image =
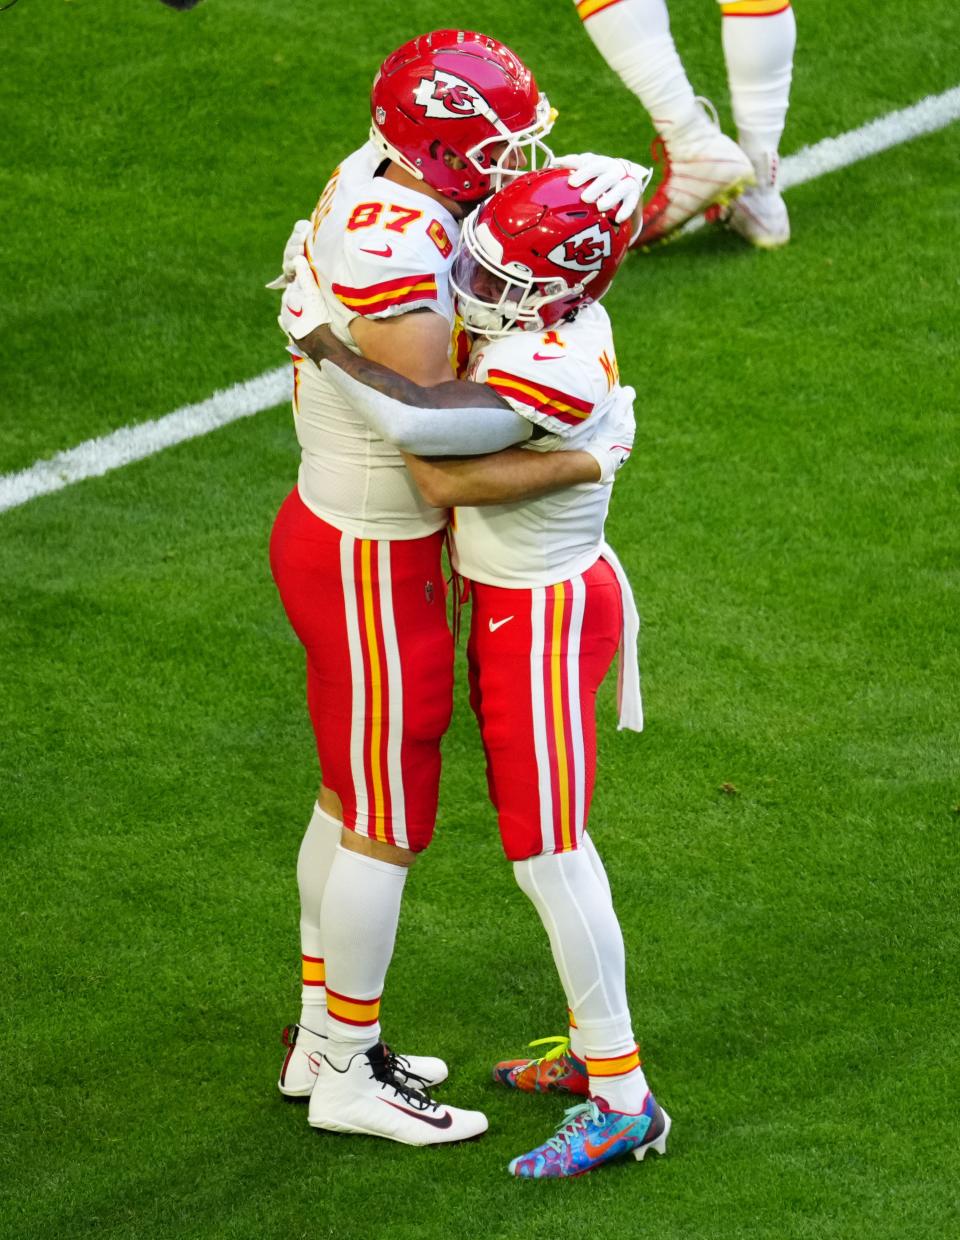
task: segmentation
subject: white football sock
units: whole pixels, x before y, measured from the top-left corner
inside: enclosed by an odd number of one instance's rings
[[[612,894],[608,876],[602,860],[590,834],[585,832],[582,839],[581,848],[585,855],[589,858],[591,866],[612,904]]]
[[[706,123],[677,52],[670,30],[666,0],[621,0],[584,19],[585,29],[607,63],[643,104],[657,129],[667,141],[705,128]]]
[[[576,1023],[576,1019],[572,1011],[572,1009],[568,1008],[568,1029],[569,1049],[572,1054],[582,1062],[585,1062],[586,1054],[582,1035]]]
[[[792,8],[788,7],[774,14],[750,16],[725,15],[722,20],[722,40],[734,117],[738,130],[738,142],[754,165],[760,189],[774,189],[776,184],[777,154],[787,114],[796,39],[796,24]]]
[[[407,869],[348,850],[341,844],[336,850],[323,901],[321,927],[326,956],[327,998],[327,1056],[341,1066],[358,1051],[368,1049],[380,1039],[379,1007],[384,982],[393,952]]]
[[[317,1034],[324,1034],[326,1017],[326,993],[324,981],[324,955],[320,922],[323,894],[342,831],[341,822],[323,810],[317,804],[302,840],[297,860],[297,877],[300,899],[300,931],[302,966],[302,1004],[299,1024]]]
[[[539,856],[513,863],[517,882],[534,904],[545,927],[562,984],[577,1023],[578,1040],[590,1075],[591,1095],[602,1096],[613,1109],[629,1112],[641,1111],[648,1089],[638,1058],[626,999],[624,950],[621,930],[608,893],[587,855],[580,849],[565,853]]]
[[[581,846],[582,850],[589,860],[593,871],[603,887],[608,897],[612,899],[609,880],[601,859],[590,835],[585,832],[583,836]],[[568,1034],[571,1052],[583,1062],[586,1057],[583,1036],[575,1022],[572,1010],[568,1008],[568,1014],[570,1018]]]

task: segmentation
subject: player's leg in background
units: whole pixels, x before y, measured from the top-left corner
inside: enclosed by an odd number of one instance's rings
[[[734,141],[722,134],[700,105],[675,48],[665,0],[573,0],[584,27],[605,60],[647,111],[663,143],[659,151],[664,167],[662,181],[644,209],[644,226],[637,243],[641,246],[650,245],[670,235],[687,220],[715,203],[728,201],[754,179],[751,165]]]
[[[749,157],[756,173],[757,186],[747,191],[730,211],[729,225],[754,244],[766,249],[786,244],[790,235],[788,212],[777,187],[779,145],[787,116],[797,28],[790,0],[720,0],[722,19],[722,42],[739,145]]]

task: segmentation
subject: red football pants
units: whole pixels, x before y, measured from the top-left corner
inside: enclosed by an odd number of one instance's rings
[[[596,765],[595,697],[620,643],[623,605],[614,571],[605,561],[599,559],[587,572],[562,583],[534,589],[506,589],[471,582],[472,616],[468,653],[472,705],[478,720],[486,755],[489,793],[498,814],[504,851],[511,861],[578,848],[586,826],[594,785]]]
[[[420,852],[430,842],[435,823],[440,769],[440,741],[449,724],[452,709],[453,645],[447,621],[441,559],[443,530],[423,539],[384,541],[355,539],[324,522],[308,509],[295,489],[283,503],[273,528],[270,546],[271,568],[288,617],[307,653],[307,697],[324,782],[342,801],[345,826],[364,836]]]

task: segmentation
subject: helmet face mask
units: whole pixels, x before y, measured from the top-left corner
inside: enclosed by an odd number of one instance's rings
[[[565,281],[554,276],[537,277],[529,266],[518,261],[505,260],[502,249],[487,224],[479,222],[475,212],[464,223],[460,244],[450,275],[458,313],[469,331],[494,340],[517,330],[540,330],[544,325],[543,310],[552,304],[582,291],[582,282],[571,289]]]
[[[451,274],[457,309],[468,331],[493,340],[519,330],[542,331],[604,295],[628,250],[631,228],[629,223],[616,224],[611,213],[600,212],[595,205],[581,202],[579,190],[570,188],[566,169],[552,169],[520,176],[466,219]]]
[[[465,160],[481,173],[489,177],[489,193],[496,192],[506,184],[526,172],[549,167],[553,162],[554,156],[551,149],[543,140],[551,130],[555,115],[545,95],[540,97],[537,104],[535,119],[529,126],[517,131],[510,131],[499,121],[495,122],[497,132],[481,140],[465,152]]]
[[[549,132],[555,115],[524,64],[504,45],[482,34],[460,31],[437,31],[410,41],[387,58],[376,75],[371,94],[371,139],[388,158],[450,199],[472,205],[528,169],[551,163],[553,156],[543,140]]]

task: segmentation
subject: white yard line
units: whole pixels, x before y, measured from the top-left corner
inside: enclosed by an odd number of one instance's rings
[[[781,182],[784,189],[799,185],[852,164],[902,143],[941,129],[960,118],[960,85],[935,96],[928,96],[912,106],[891,113],[834,138],[828,138],[783,159],[781,166]]]
[[[17,473],[0,476],[0,512],[22,505],[31,499],[57,491],[86,478],[95,477],[157,453],[170,446],[206,434],[233,421],[256,414],[289,399],[291,390],[290,367],[283,366],[224,390],[199,403],[183,407],[163,417],[121,429],[103,437],[87,441]],[[827,138],[782,160],[781,185],[787,189],[847,166],[899,144],[943,128],[960,118],[960,87],[955,87],[833,138]],[[702,225],[702,219],[691,222],[694,229]]]
[[[171,446],[203,435],[244,417],[249,417],[289,399],[291,391],[291,367],[283,366],[215,393],[199,403],[182,407],[163,417],[123,428],[102,437],[89,440],[35,464],[21,472],[0,476],[0,512],[21,505],[34,498],[57,491],[76,482],[103,474],[155,454]]]

